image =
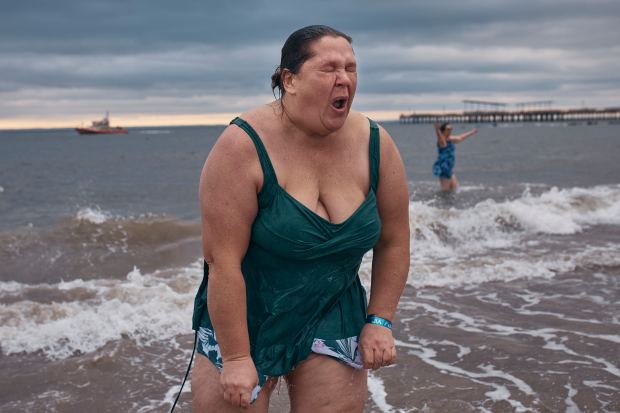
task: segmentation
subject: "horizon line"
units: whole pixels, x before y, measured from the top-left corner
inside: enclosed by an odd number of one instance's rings
[[[110,126],[128,128],[151,127],[174,127],[227,125],[235,117],[240,116],[242,112],[223,112],[219,113],[189,114],[151,114],[111,115]],[[0,119],[0,131],[35,130],[73,129],[77,127],[90,126],[90,121],[102,119],[103,115],[91,113],[83,116],[61,117],[51,116],[35,118],[35,117],[4,119]],[[360,111],[377,121],[397,121],[402,111]],[[84,118],[91,119],[85,122]]]
[[[228,112],[193,114],[146,114],[142,113],[113,116],[112,126],[117,126],[125,128],[156,127],[180,127],[203,126],[217,126],[228,125],[232,119],[241,115],[242,112]],[[84,119],[97,120],[102,118],[101,114],[90,113],[83,116],[61,117],[55,116],[0,119],[0,131],[39,130],[73,129],[86,126]],[[452,114],[466,111],[462,109],[434,109],[414,110],[357,110],[376,121],[384,122],[399,121],[402,115],[418,114],[422,115],[427,114],[431,115]],[[582,107],[576,108],[556,106],[548,109],[561,110],[579,109],[586,110],[601,110],[612,109],[617,110],[620,106],[610,107]]]

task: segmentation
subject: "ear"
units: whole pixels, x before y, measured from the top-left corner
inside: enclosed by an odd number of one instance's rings
[[[288,69],[283,69],[281,74],[281,78],[283,87],[286,92],[286,94],[295,95],[296,91],[296,81],[295,74]]]

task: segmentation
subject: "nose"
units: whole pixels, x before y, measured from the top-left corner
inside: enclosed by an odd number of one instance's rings
[[[352,78],[353,74],[347,71],[344,68],[336,70],[335,83],[338,86],[344,85],[343,86],[351,85],[353,81]]]

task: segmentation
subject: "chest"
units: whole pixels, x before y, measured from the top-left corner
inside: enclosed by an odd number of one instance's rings
[[[375,194],[372,190],[359,206],[341,223],[332,223],[302,204],[285,192],[279,190],[274,195],[268,205],[260,210],[252,226],[251,245],[250,250],[257,249],[264,252],[266,256],[276,256],[288,259],[301,260],[315,259],[331,255],[355,255],[360,257],[367,251],[372,248],[379,238],[381,231],[381,221],[378,213]]]

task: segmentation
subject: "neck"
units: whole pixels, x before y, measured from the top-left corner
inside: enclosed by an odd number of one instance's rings
[[[301,108],[298,107],[297,103],[293,98],[289,98],[285,95],[277,104],[280,116],[282,120],[283,126],[289,136],[296,136],[302,138],[316,140],[321,140],[332,133],[321,125],[308,121],[308,117]]]

